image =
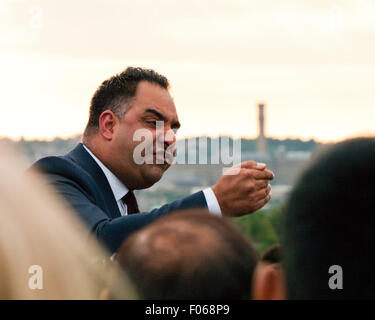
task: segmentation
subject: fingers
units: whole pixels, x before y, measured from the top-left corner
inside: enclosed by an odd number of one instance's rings
[[[245,174],[247,174],[250,178],[250,176],[258,180],[272,180],[274,179],[274,175],[272,171],[266,169],[261,171],[260,170],[250,169],[242,169]]]
[[[270,183],[266,180],[256,180],[254,184],[254,188],[255,190],[259,190],[267,188],[267,187],[269,184]]]
[[[254,212],[260,209],[266,205],[269,201],[271,199],[271,195],[268,195],[267,197],[260,200],[255,204],[253,208],[254,208],[254,209],[253,213]]]
[[[254,193],[253,199],[257,202],[269,196],[271,191],[271,186],[269,185],[265,188],[263,188]]]

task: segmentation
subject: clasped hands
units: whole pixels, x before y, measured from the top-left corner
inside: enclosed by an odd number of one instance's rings
[[[265,164],[252,161],[247,161],[229,169],[229,172],[223,175],[212,188],[220,206],[223,215],[232,217],[241,216],[250,213],[252,213],[262,208],[271,198],[271,188],[269,181],[274,179],[274,175],[273,172],[267,169]]]

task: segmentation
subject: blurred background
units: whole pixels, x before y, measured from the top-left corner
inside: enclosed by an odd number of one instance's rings
[[[1,97],[0,140],[12,145],[24,154],[29,164],[46,155],[65,154],[77,144],[87,121],[90,98],[102,81],[130,66],[140,66],[155,69],[169,78],[182,127],[178,134],[178,153],[210,154],[210,143],[224,136],[241,140],[242,160],[264,161],[276,174],[272,191],[273,199],[263,211],[236,220],[261,250],[280,239],[279,223],[281,208],[300,171],[315,152],[324,145],[350,137],[374,134],[375,102],[375,2],[371,0],[262,0],[188,0],[143,0],[131,1],[109,0],[0,0],[0,87]],[[137,192],[142,209],[147,210],[213,184],[221,174],[223,165],[174,165],[162,180],[150,189]],[[209,137],[207,150],[199,149],[194,143],[198,137]]]

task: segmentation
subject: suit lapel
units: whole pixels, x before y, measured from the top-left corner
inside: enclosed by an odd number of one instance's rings
[[[100,189],[100,194],[104,196],[105,203],[104,205],[108,208],[107,213],[111,218],[115,218],[121,216],[117,203],[111,188],[107,179],[101,168],[99,166],[89,153],[85,149],[82,143],[79,143],[74,150],[71,151],[67,156],[75,162],[93,178],[97,184]]]

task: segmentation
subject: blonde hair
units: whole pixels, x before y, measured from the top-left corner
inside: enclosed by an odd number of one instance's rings
[[[109,261],[107,253],[99,245],[95,239],[88,239],[89,232],[81,222],[63,204],[41,178],[33,174],[25,175],[19,156],[5,146],[0,146],[2,156],[0,162],[0,299],[98,299],[101,291],[108,286],[107,277],[109,273],[105,261]],[[127,277],[122,274],[110,289],[112,298],[127,299],[136,299],[134,291]]]

